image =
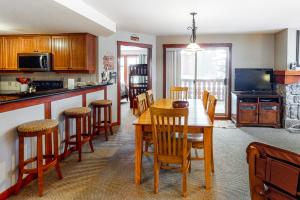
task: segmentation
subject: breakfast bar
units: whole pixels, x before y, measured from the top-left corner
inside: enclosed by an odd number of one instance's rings
[[[0,101],[0,151],[5,153],[0,153],[0,171],[2,171],[1,182],[0,190],[2,191],[15,185],[18,177],[18,135],[16,131],[16,127],[23,123],[35,120],[48,119],[54,119],[59,121],[58,129],[59,129],[58,143],[59,149],[59,156],[63,153],[65,134],[63,111],[69,108],[76,107],[84,107],[89,106],[91,102],[98,100],[107,99],[107,88],[111,84],[99,84],[99,85],[79,87],[72,89],[60,89],[37,92],[32,94],[9,94],[3,95]],[[36,156],[36,139],[29,139],[25,141],[24,146],[25,158]],[[45,142],[45,152],[51,152],[53,144],[52,138],[47,136],[44,138]],[[25,183],[34,177],[27,176],[23,181]],[[75,123],[70,125],[72,129]]]

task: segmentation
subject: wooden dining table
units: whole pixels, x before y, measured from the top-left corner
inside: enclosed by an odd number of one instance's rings
[[[212,143],[212,133],[213,125],[207,114],[206,110],[205,110],[201,99],[188,99],[189,104],[188,129],[188,133],[202,133],[203,131],[204,137],[204,155],[205,181],[205,185],[206,189],[211,189],[211,161],[212,157],[211,153]],[[151,122],[150,110],[148,109],[139,117],[132,123],[135,125],[135,182],[137,185],[141,184],[142,158],[143,142],[143,132],[151,132],[152,125]],[[160,108],[172,108],[172,104],[174,100],[170,99],[160,99],[156,101],[152,106]]]

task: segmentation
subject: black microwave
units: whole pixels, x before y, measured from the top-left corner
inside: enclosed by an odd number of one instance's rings
[[[40,71],[50,71],[51,67],[51,53],[19,53],[18,56],[18,66],[19,70],[24,71],[33,71],[31,72]]]

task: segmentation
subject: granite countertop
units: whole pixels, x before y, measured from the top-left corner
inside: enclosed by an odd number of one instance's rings
[[[101,83],[97,85],[85,86],[77,87],[73,89],[68,89],[66,88],[49,90],[43,91],[39,91],[32,93],[23,92],[11,91],[0,91],[0,105],[4,104],[9,103],[27,100],[56,95],[68,93],[97,87],[112,85],[111,83]]]

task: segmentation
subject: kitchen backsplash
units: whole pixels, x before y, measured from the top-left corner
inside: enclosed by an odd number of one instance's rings
[[[24,74],[25,73],[19,74],[0,74],[0,81],[15,81],[17,77],[21,76],[24,77],[29,78],[32,80],[63,80],[64,82],[64,87],[67,87],[67,81],[70,77],[71,78],[75,79],[76,83],[79,80],[83,82],[92,81],[99,81],[99,76],[95,74],[63,74],[51,72],[34,72],[36,73],[32,73]]]

